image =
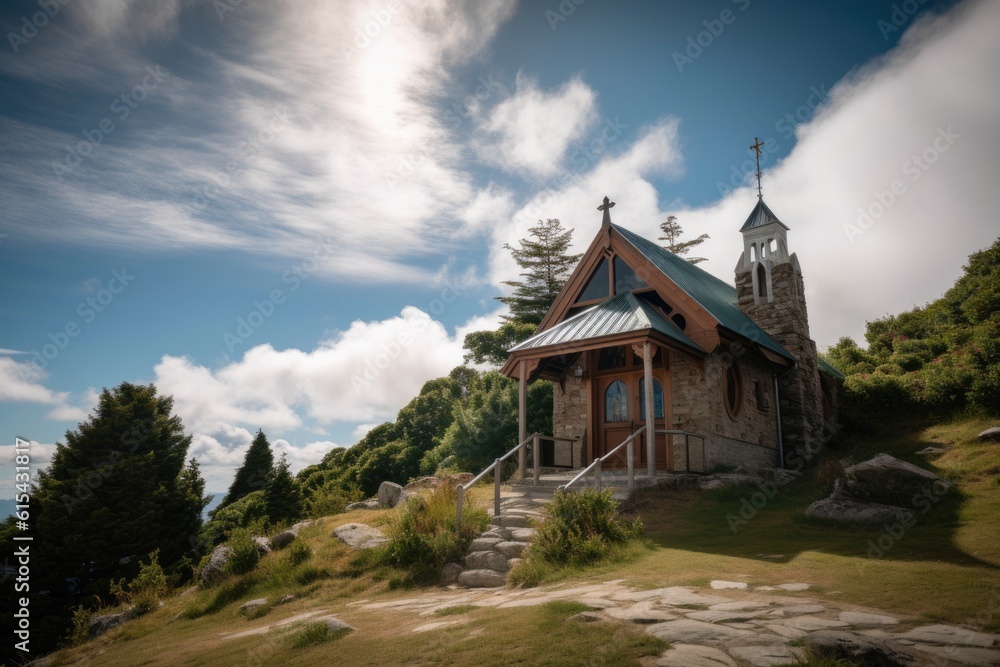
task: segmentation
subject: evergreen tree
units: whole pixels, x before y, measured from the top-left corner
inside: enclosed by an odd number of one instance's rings
[[[47,595],[33,597],[33,616],[40,624],[33,624],[32,647],[51,648],[65,633],[70,608],[97,597],[108,602],[111,578],[132,577],[137,573],[139,559],[159,549],[160,557],[167,566],[177,563],[194,545],[206,499],[202,497],[204,486],[196,462],[184,467],[191,438],[185,434],[180,418],[171,414],[173,398],[158,396],[154,386],[124,383],[110,391],[105,389],[93,414],[74,431],[66,432],[66,444],[59,444],[48,469],[38,474],[38,486],[31,503],[34,533],[32,590],[48,591]]]
[[[511,314],[504,319],[509,322],[539,325],[581,256],[566,254],[571,242],[573,229],[565,230],[557,218],[540,222],[529,230],[531,238],[520,239],[518,249],[506,243],[503,247],[511,252],[514,259],[521,268],[524,281],[506,281],[502,283],[514,288],[512,295],[496,298],[510,308]]]
[[[237,472],[227,494],[215,511],[223,508],[239,500],[254,491],[263,489],[274,466],[273,454],[269,443],[263,431],[259,429],[241,465]]]
[[[264,500],[267,514],[272,524],[290,524],[297,520],[302,514],[302,504],[300,492],[297,484],[290,472],[286,458],[284,454],[271,473],[264,489]]]
[[[691,249],[703,243],[706,239],[710,238],[708,234],[703,234],[695,239],[687,241],[680,241],[683,230],[677,220],[676,216],[670,215],[665,221],[660,224],[660,228],[664,235],[658,238],[659,240],[668,242],[663,247],[668,250],[679,256],[685,256]],[[706,258],[697,257],[695,258],[686,258],[690,263],[695,264],[705,261]]]

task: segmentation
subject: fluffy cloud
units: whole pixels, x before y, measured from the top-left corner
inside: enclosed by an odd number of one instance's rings
[[[570,145],[580,138],[596,117],[596,95],[581,79],[573,78],[551,93],[538,89],[537,82],[523,75],[518,75],[515,94],[495,106],[481,123],[482,138],[476,143],[477,152],[484,161],[515,173],[521,173],[531,177],[545,177],[553,175],[559,168]]]
[[[323,272],[354,280],[409,281],[428,277],[427,256],[447,257],[449,243],[467,227],[463,215],[474,192],[458,135],[438,102],[456,93],[447,72],[477,55],[514,11],[511,0],[467,3],[449,0],[393,5],[398,11],[360,0],[348,3],[241,3],[219,18],[210,6],[169,2],[152,9],[137,1],[109,0],[68,11],[31,42],[32,58],[0,53],[0,72],[13,77],[107,96],[108,102],[143,85],[142,99],[127,117],[109,116],[115,127],[93,145],[76,150],[87,131],[94,137],[108,105],[75,128],[48,126],[30,119],[46,117],[42,109],[11,120],[0,134],[0,176],[13,187],[0,220],[20,234],[73,243],[149,248],[228,247],[300,259],[329,238],[339,239]],[[149,61],[144,42],[167,38],[188,15],[209,25],[158,51],[165,63]],[[157,69],[184,49],[181,67]],[[56,178],[54,162],[72,166]],[[150,80],[148,67],[161,74]]]
[[[18,362],[8,357],[0,357],[0,401],[53,404],[65,401],[69,394],[52,392],[41,383],[46,377],[46,373],[29,362]]]
[[[0,498],[13,498],[15,493],[14,486],[14,480],[15,457],[19,453],[15,451],[15,445],[0,445],[0,467],[11,474],[5,474],[0,481]],[[43,444],[36,441],[31,441],[28,450],[33,479],[35,471],[45,469],[49,464],[57,449],[57,444]]]
[[[831,344],[846,334],[860,339],[864,321],[905,310],[937,298],[958,277],[969,253],[989,245],[997,236],[995,213],[1000,207],[1000,192],[989,180],[1000,171],[1000,141],[990,109],[1000,108],[1000,89],[991,83],[1000,79],[1000,45],[990,36],[1000,17],[997,3],[970,3],[939,17],[929,17],[913,26],[898,48],[833,87],[828,105],[820,109],[813,120],[796,128],[797,145],[782,163],[764,174],[765,201],[789,227],[789,247],[798,254],[804,273],[812,334],[819,344]],[[713,260],[703,265],[724,280],[730,280],[743,244],[737,231],[754,203],[755,190],[741,189],[709,208],[676,211],[687,231],[708,232],[712,237],[698,251]],[[638,232],[652,233],[649,223]]]

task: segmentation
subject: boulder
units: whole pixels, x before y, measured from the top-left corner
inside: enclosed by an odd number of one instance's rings
[[[267,604],[267,598],[258,598],[246,602],[240,606],[239,610],[242,614],[246,615],[256,611]]]
[[[858,662],[873,667],[906,667],[915,661],[914,656],[905,650],[904,646],[898,642],[888,638],[863,636],[841,631],[819,631],[804,637],[805,645],[811,653],[821,658]]]
[[[278,533],[273,538],[272,536],[270,543],[271,548],[275,550],[282,549],[288,546],[296,539],[296,534],[289,530]]]
[[[536,533],[536,529],[532,528],[512,528],[510,541],[526,542],[530,542]]]
[[[299,522],[293,525],[289,528],[289,532],[291,532],[297,536],[301,529],[307,527],[313,523],[312,520],[307,520],[305,521]]]
[[[250,539],[256,544],[257,548],[261,555],[265,555],[271,551],[270,541],[268,538],[261,536],[255,536]]]
[[[506,574],[490,569],[473,569],[463,571],[458,577],[458,583],[463,586],[470,588],[499,587],[506,585]]]
[[[404,490],[402,486],[393,482],[383,481],[379,487],[377,494],[378,503],[383,508],[393,508],[404,499]]]
[[[504,541],[493,544],[493,549],[509,559],[512,558],[520,558],[522,555],[527,545],[523,542],[509,541]]]
[[[813,502],[806,510],[806,515],[811,517],[849,523],[873,525],[901,522],[911,525],[915,520],[913,513],[903,508],[871,502],[856,500],[837,493],[827,498]]]
[[[881,453],[868,460],[845,469],[845,479],[841,487],[844,494],[856,499],[886,504],[908,505],[913,497],[932,489],[936,492],[941,485],[951,486],[949,483],[930,471],[900,460],[887,454]]]
[[[991,441],[996,442],[1000,441],[1000,426],[996,426],[987,429],[977,434],[976,439],[982,441]]]
[[[498,537],[481,537],[472,541],[468,550],[470,552],[485,551],[489,551],[493,549],[495,545],[505,541]]]
[[[345,511],[364,510],[371,510],[382,509],[378,499],[370,499],[368,500],[352,503],[345,506]]]
[[[508,571],[511,571],[523,562],[523,558],[510,558],[507,562]]]
[[[671,648],[664,652],[658,661],[654,663],[657,667],[736,667],[735,661],[720,649],[693,644],[684,644],[673,644]]]
[[[504,515],[493,519],[493,524],[506,528],[525,528],[529,527],[529,522],[528,518],[522,515]]]
[[[447,563],[442,570],[442,584],[449,585],[457,582],[459,576],[465,569],[463,566],[457,563]]]
[[[219,545],[213,551],[206,565],[202,568],[201,575],[202,581],[209,585],[213,585],[222,581],[225,577],[224,567],[234,554],[233,550],[229,547],[224,545]]]
[[[141,611],[135,607],[131,607],[123,611],[115,613],[99,615],[91,617],[89,625],[89,636],[92,638],[97,637],[122,624],[139,616]]]
[[[446,479],[449,484],[456,487],[460,485],[467,485],[474,477],[473,473],[466,472],[450,474]]]
[[[381,546],[389,541],[380,530],[360,523],[349,523],[338,527],[333,531],[333,536],[352,547],[360,549],[368,549]]]
[[[495,551],[481,551],[472,553],[465,557],[465,566],[472,570],[491,570],[506,573],[508,568],[506,557]]]
[[[334,617],[324,617],[317,620],[325,623],[329,632],[337,632],[354,630],[353,627]]]

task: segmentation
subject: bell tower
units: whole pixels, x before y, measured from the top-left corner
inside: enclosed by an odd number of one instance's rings
[[[789,253],[787,235],[789,229],[764,202],[760,191],[759,149],[761,145],[757,142],[752,148],[758,151],[758,201],[740,230],[743,236],[744,250],[735,269],[739,308],[762,329],[790,352],[798,362],[795,367],[777,377],[783,441],[786,460],[792,451],[804,455],[806,449],[814,449],[822,443],[823,430],[821,389],[816,345],[810,337],[802,271],[796,253]]]

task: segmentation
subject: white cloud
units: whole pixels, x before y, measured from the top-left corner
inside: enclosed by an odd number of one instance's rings
[[[527,237],[529,228],[540,219],[559,218],[565,227],[575,229],[573,240],[575,252],[579,252],[587,247],[601,225],[602,213],[596,209],[605,193],[619,204],[611,211],[614,222],[636,229],[643,225],[655,227],[663,217],[659,207],[657,191],[650,181],[654,176],[669,177],[678,175],[683,170],[683,161],[679,147],[677,118],[665,118],[640,132],[635,142],[630,145],[610,143],[607,151],[581,171],[567,171],[552,181],[552,185],[531,197],[504,224],[495,227],[492,243],[490,278],[497,284],[517,274],[519,270],[508,252],[502,249],[504,244],[516,245],[519,239]]]
[[[269,432],[280,432],[315,424],[370,422],[392,418],[399,409],[415,396],[426,380],[444,375],[462,362],[462,345],[467,324],[452,334],[428,313],[414,307],[405,307],[398,316],[375,322],[354,321],[347,330],[323,342],[314,351],[276,350],[265,344],[249,349],[240,360],[214,370],[181,357],[165,356],[155,368],[157,388],[175,397],[175,408],[189,429],[200,433],[218,423],[251,425]],[[469,325],[480,326],[496,320],[491,316],[474,319]]]
[[[814,120],[797,128],[797,143],[787,159],[764,175],[765,201],[789,227],[789,247],[798,254],[803,269],[813,339],[825,346],[847,334],[860,341],[865,321],[910,309],[939,297],[960,274],[969,254],[990,244],[997,237],[996,211],[1000,209],[1000,192],[992,181],[1000,169],[1000,138],[992,109],[1000,108],[1000,46],[992,36],[1000,18],[1000,6],[995,3],[967,3],[941,17],[920,21],[909,30],[899,47],[836,85],[830,93],[830,104],[819,110]],[[712,237],[698,251],[713,260],[702,265],[724,280],[730,280],[743,246],[737,230],[754,204],[754,192],[744,188],[711,207],[676,212],[687,233],[710,232]],[[860,209],[876,211],[885,209],[866,230],[858,222]],[[935,160],[924,169],[913,160],[925,152]],[[950,147],[941,137],[949,128],[957,136]],[[893,180],[902,184],[902,194],[891,194]]]
[[[15,456],[24,454],[23,447],[21,451],[15,451],[15,445],[0,445],[0,468],[11,473],[4,475],[0,482],[0,498],[13,498],[15,493],[14,479]],[[43,444],[36,441],[30,441],[30,446],[27,451],[30,458],[30,466],[32,470],[32,478],[35,479],[35,471],[47,468],[57,449],[56,444]]]
[[[427,257],[443,255],[468,224],[462,217],[473,195],[472,176],[465,167],[462,146],[439,101],[458,93],[449,73],[477,56],[515,9],[511,0],[470,3],[447,0],[401,5],[377,35],[365,41],[355,39],[383,6],[362,1],[338,3],[241,3],[220,22],[209,6],[174,2],[150,10],[142,2],[107,1],[71,14],[75,20],[64,27],[53,22],[32,45],[31,59],[0,53],[0,73],[64,88],[106,91],[108,102],[142,82],[151,63],[142,41],[170,36],[185,19],[208,21],[204,31],[170,43],[173,48],[189,49],[194,70],[175,68],[126,119],[113,118],[116,128],[70,173],[57,181],[52,168],[101,118],[79,118],[80,127],[65,131],[26,121],[11,121],[0,135],[0,174],[12,187],[1,220],[22,234],[59,242],[156,250],[197,247],[227,247],[302,260],[325,238],[338,239],[321,272],[353,280],[411,281],[428,278]],[[291,118],[278,129],[270,125],[279,111]],[[229,163],[239,170],[228,176]]]
[[[45,387],[42,383],[48,375],[30,362],[19,362],[7,357],[0,357],[0,401],[9,402],[24,402],[48,404],[61,404],[69,398],[69,394],[65,392],[54,392]]]
[[[528,177],[551,176],[558,170],[571,143],[579,139],[596,118],[596,95],[580,78],[574,77],[553,92],[542,91],[534,80],[519,73],[514,95],[496,105],[482,121],[480,129],[483,134],[476,143],[476,149],[481,159],[511,172],[522,174]]]
[[[374,423],[367,423],[358,425],[352,432],[352,438],[359,442],[370,431],[376,426],[380,424],[372,422]]]

